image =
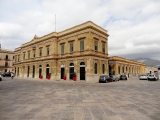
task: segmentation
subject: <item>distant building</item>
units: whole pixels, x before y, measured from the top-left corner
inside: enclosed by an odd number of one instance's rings
[[[129,74],[127,73],[134,74],[140,74],[145,73],[145,64],[143,63],[130,60],[124,58],[116,57],[108,57],[108,31],[104,29],[90,21],[84,23],[60,32],[54,32],[41,37],[38,37],[36,34],[30,42],[25,43],[21,46],[15,49],[15,62],[14,66],[15,72],[17,77],[28,78],[38,78],[43,75],[43,79],[50,75],[52,80],[63,79],[63,75],[67,77],[67,79],[72,79],[72,75],[76,73],[77,80],[93,81],[96,82],[98,81],[100,75],[109,74],[109,73],[118,75],[124,73]]]
[[[14,71],[13,65],[14,59],[14,52],[10,50],[6,49],[2,49],[1,47],[0,52],[0,71],[5,72],[9,72]]]
[[[157,72],[158,72],[158,68],[156,67],[146,67],[146,74],[153,74]]]

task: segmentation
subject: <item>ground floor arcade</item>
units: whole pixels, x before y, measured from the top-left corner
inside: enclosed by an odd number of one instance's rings
[[[110,57],[109,60],[109,74],[113,74],[117,75],[126,74],[129,78],[129,75],[135,76],[141,74],[145,74],[145,64],[141,63],[142,62],[138,62],[131,60],[127,59],[116,56],[112,57]]]

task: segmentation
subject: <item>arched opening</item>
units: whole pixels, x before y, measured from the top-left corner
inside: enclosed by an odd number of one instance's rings
[[[61,77],[60,77],[62,80],[65,74],[65,65],[63,63],[61,66]]]
[[[70,69],[69,70],[70,76],[71,81],[74,73],[74,64],[72,63],[70,63],[70,67],[69,65]]]
[[[6,60],[8,60],[8,55],[6,55]]]
[[[124,75],[124,65],[122,68],[122,69]]]
[[[34,79],[35,75],[35,66],[33,64],[33,71],[32,76]]]
[[[94,74],[97,74],[97,63],[95,63],[94,66]]]
[[[120,75],[121,70],[120,72],[120,66],[118,66],[118,72]]]
[[[16,66],[15,68],[15,76],[16,74]]]
[[[110,64],[109,66],[109,75],[113,74],[112,73],[112,68]]]
[[[42,74],[42,65],[39,65],[39,78]]]
[[[8,62],[6,61],[5,63],[5,67],[8,67]]]
[[[27,75],[28,78],[29,76],[30,66],[28,66]]]
[[[49,77],[49,64],[47,64],[46,67],[46,79],[48,75]]]
[[[102,74],[105,74],[105,66],[106,65],[102,64]]]
[[[18,69],[18,75],[16,76],[19,76],[19,66]]]
[[[86,63],[82,62],[80,64],[80,80],[85,80],[85,64]]]

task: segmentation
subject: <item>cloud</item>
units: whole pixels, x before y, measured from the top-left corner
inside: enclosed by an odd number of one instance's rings
[[[2,0],[0,2],[0,17],[1,15],[0,24],[0,36],[2,40],[2,47],[6,48],[10,48],[13,50],[17,47],[21,46],[22,44],[31,40],[36,33],[39,37],[45,35],[55,31],[55,26],[57,32],[70,28],[74,26],[90,20],[109,31],[109,56],[115,55],[127,57],[137,57],[141,56],[159,59],[157,56],[160,56],[160,53],[156,51],[160,51],[160,23],[159,25],[160,17],[160,0],[136,0],[132,1],[124,0],[86,0],[66,0],[29,0],[25,1],[15,0],[10,1]],[[56,27],[55,24],[55,14],[56,16]],[[14,41],[11,45],[10,43]]]

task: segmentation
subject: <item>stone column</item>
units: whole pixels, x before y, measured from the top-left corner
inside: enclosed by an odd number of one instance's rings
[[[37,62],[35,65],[35,78],[39,78],[39,66]]]

